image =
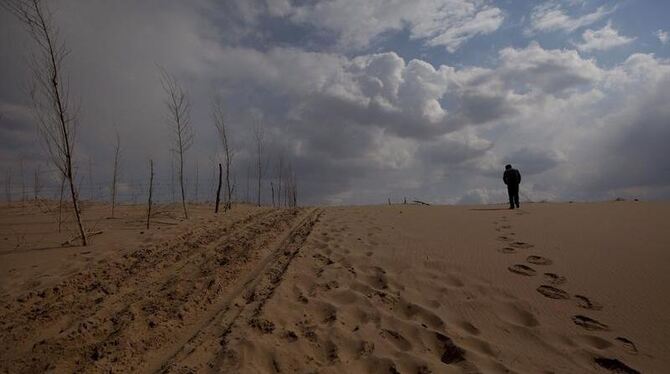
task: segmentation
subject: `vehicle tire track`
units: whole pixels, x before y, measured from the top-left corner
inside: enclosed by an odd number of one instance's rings
[[[277,241],[270,254],[251,271],[226,297],[221,299],[212,313],[200,321],[193,334],[174,347],[173,351],[168,354],[148,371],[163,373],[197,371],[220,367],[224,364],[227,348],[227,338],[236,327],[245,322],[261,329],[274,327],[269,323],[258,319],[260,313],[267,300],[272,297],[275,289],[279,285],[286,270],[306,240],[322,211],[318,209],[312,209]]]

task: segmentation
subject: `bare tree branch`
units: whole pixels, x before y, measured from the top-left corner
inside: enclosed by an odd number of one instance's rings
[[[191,106],[187,95],[183,88],[173,76],[163,68],[159,67],[161,74],[161,82],[165,93],[167,97],[165,103],[168,110],[167,122],[173,131],[173,151],[179,156],[179,179],[184,217],[188,219],[188,214],[185,201],[184,178],[184,155],[193,143],[194,134],[190,116]]]

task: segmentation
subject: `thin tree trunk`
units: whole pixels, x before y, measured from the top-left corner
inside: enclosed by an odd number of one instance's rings
[[[116,141],[115,152],[113,169],[112,192],[112,198],[111,217],[114,218],[116,201],[117,185],[118,166],[120,149],[120,137],[117,131],[116,137],[117,143]]]
[[[82,241],[82,245],[85,246],[88,244],[86,234],[82,223],[82,219],[79,204],[77,193],[75,189],[73,181],[72,169],[70,166],[69,171],[69,175],[68,177],[71,194],[73,201],[73,207],[74,209],[78,227]],[[68,155],[68,162],[71,166],[71,159]]]
[[[150,181],[149,185],[148,202],[147,218],[146,223],[146,228],[149,229],[150,227],[151,210],[152,206],[152,191],[154,174],[153,167],[153,160],[150,160]]]
[[[215,213],[218,213],[219,209],[220,198],[220,194],[222,182],[222,167],[220,162],[218,165],[219,174],[217,191],[216,196],[215,209]]]
[[[272,181],[270,182],[271,188],[271,194],[272,202],[272,206],[275,207],[275,194],[274,185]]]
[[[37,200],[39,196],[40,188],[39,175],[40,171],[39,164],[34,173],[34,200]]]
[[[195,197],[194,199],[197,204],[198,200],[198,198],[199,190],[198,192],[199,184],[199,172],[198,163],[196,159],[195,172]]]
[[[258,157],[257,164],[257,175],[258,179],[257,180],[257,198],[256,203],[257,201],[257,206],[260,207],[261,205],[261,186],[262,170],[262,166],[260,152]]]
[[[278,189],[277,194],[278,206],[281,207],[282,195],[281,193],[282,189],[282,183],[283,183],[282,179],[283,167],[283,156],[280,154],[278,162]]]

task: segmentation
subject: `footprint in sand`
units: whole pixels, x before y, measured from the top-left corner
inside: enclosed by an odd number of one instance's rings
[[[507,236],[503,235],[502,236],[498,236],[498,240],[503,241],[510,241],[513,239]]]
[[[439,344],[441,347],[442,353],[440,358],[443,363],[448,364],[456,363],[464,361],[465,359],[464,355],[465,351],[454,343],[452,339],[447,336],[440,333],[436,331],[435,335]]]
[[[511,246],[521,249],[526,249],[534,247],[532,244],[520,241],[515,241],[511,243]]]
[[[522,275],[529,276],[534,276],[536,275],[536,271],[532,268],[526,265],[520,264],[514,264],[516,265],[509,266],[508,269],[511,272]]]
[[[541,257],[542,256],[531,255],[526,258],[526,261],[532,264],[539,265],[550,265],[554,262],[553,261],[547,258]]]
[[[554,299],[569,299],[570,295],[565,291],[555,287],[546,285],[542,285],[537,288],[537,291],[543,295],[543,296]]]
[[[603,306],[600,304],[591,300],[587,297],[582,295],[574,295],[575,299],[577,300],[578,306],[585,309],[594,310],[602,310]]]
[[[640,372],[630,367],[617,359],[607,358],[601,357],[597,357],[593,359],[598,365],[610,371],[615,373],[628,374],[639,374]]]
[[[627,352],[633,354],[637,354],[638,350],[635,344],[630,340],[626,338],[622,337],[616,337],[615,340],[620,343]]]
[[[384,338],[386,338],[394,345],[399,349],[403,351],[407,351],[412,349],[412,344],[405,338],[402,335],[395,331],[387,329],[382,329],[381,334]]]
[[[444,321],[438,316],[429,310],[419,305],[407,301],[401,298],[399,301],[398,309],[403,315],[407,319],[418,320],[426,323],[435,329],[440,329],[444,327]]]
[[[498,250],[498,251],[505,254],[512,254],[517,252],[517,249],[516,249],[512,247],[504,247]]]
[[[547,282],[553,285],[559,285],[563,284],[567,281],[565,277],[554,273],[544,273],[545,278]]]
[[[571,318],[575,324],[587,330],[592,331],[603,331],[610,330],[608,326],[592,318],[581,315],[576,315]]]

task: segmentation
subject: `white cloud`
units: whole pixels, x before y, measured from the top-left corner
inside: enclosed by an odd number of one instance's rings
[[[529,90],[541,91],[545,93],[556,94],[595,83],[601,78],[602,72],[593,60],[583,59],[575,50],[547,50],[543,48],[537,42],[533,42],[526,48],[522,49],[506,48],[500,51],[501,67],[501,79],[507,80],[510,85],[522,85]]]
[[[654,35],[657,37],[662,44],[666,44],[670,41],[670,37],[668,32],[660,29],[656,31]]]
[[[578,44],[577,43],[577,48],[582,51],[588,52],[596,50],[605,50],[628,44],[634,41],[637,38],[631,37],[627,37],[619,34],[617,30],[612,27],[611,22],[609,22],[602,28],[598,30],[587,29],[582,35],[583,42]]]
[[[291,19],[297,22],[310,24],[336,33],[340,46],[347,48],[365,48],[377,38],[388,32],[393,32],[405,29],[409,30],[411,38],[421,40],[431,46],[443,46],[453,52],[474,36],[493,33],[500,27],[504,19],[504,14],[499,8],[489,5],[485,0],[419,0],[415,1],[393,0],[375,0],[363,2],[356,0],[333,0],[313,3],[294,7]]]
[[[553,2],[548,3],[536,6],[531,12],[530,25],[532,31],[539,31],[543,32],[552,31],[562,31],[571,32],[594,23],[599,20],[612,13],[616,8],[608,8],[604,6],[599,7],[593,12],[577,16],[569,16],[560,4]]]

